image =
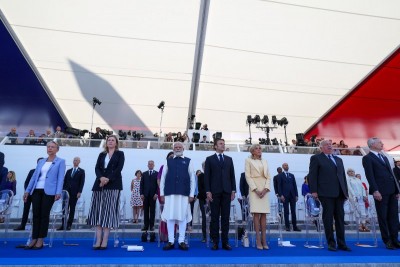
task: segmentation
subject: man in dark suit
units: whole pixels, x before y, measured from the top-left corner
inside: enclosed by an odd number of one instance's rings
[[[325,230],[326,239],[328,243],[328,250],[335,251],[338,249],[346,251],[352,251],[346,244],[345,240],[344,217],[344,211],[343,206],[344,202],[348,197],[348,191],[343,162],[339,157],[332,155],[333,151],[331,140],[323,140],[320,144],[321,153],[314,155],[310,158],[309,173],[308,177],[309,181],[310,191],[315,199],[319,199],[322,205],[323,209],[322,217]],[[333,233],[333,219],[335,220],[336,236],[336,242]]]
[[[394,176],[387,157],[381,153],[383,146],[383,142],[378,138],[375,137],[368,139],[367,143],[370,150],[368,154],[363,157],[362,162],[369,185],[369,194],[373,195],[382,239],[385,244],[387,249],[392,249],[400,248],[400,243],[398,240],[398,227],[399,223],[398,214],[399,184]]]
[[[223,154],[225,150],[225,141],[222,139],[216,139],[214,143],[214,149],[216,150],[216,154],[207,157],[205,163],[205,186],[207,198],[211,204],[211,214],[210,233],[213,243],[212,250],[217,250],[219,241],[219,218],[221,215],[221,234],[222,248],[226,250],[230,250],[232,249],[228,242],[229,223],[230,213],[230,203],[234,200],[236,191],[236,185],[234,169],[232,158]]]
[[[80,157],[75,157],[73,160],[73,168],[69,169],[66,173],[64,179],[63,190],[68,191],[69,195],[69,214],[68,219],[67,226],[66,230],[71,230],[72,224],[74,219],[76,204],[81,195],[85,181],[85,170],[79,167],[80,161]],[[58,229],[56,229],[60,231],[64,229],[64,220],[62,224]]]
[[[0,170],[4,165],[5,161],[5,157],[4,153],[0,152]]]
[[[290,210],[292,219],[293,231],[302,231],[297,227],[296,210],[296,203],[298,200],[298,192],[295,177],[292,173],[289,173],[289,168],[288,163],[282,163],[282,167],[284,171],[279,174],[278,183],[278,191],[279,197],[283,204],[284,210],[284,215],[286,231],[290,231],[289,214],[289,204],[290,206]]]
[[[24,202],[24,206],[23,213],[20,225],[13,229],[15,231],[21,231],[25,230],[25,227],[27,223],[30,209],[32,201],[32,199],[31,195],[28,195],[26,202]],[[28,185],[35,170],[35,168],[30,170],[24,183],[24,191],[25,191]],[[37,163],[42,159],[44,159],[41,157],[37,159]]]
[[[241,175],[239,184],[240,188],[239,186],[241,196],[238,200],[240,204],[242,212],[242,221],[244,222],[246,219],[248,215],[243,211],[243,207],[244,201],[248,201],[249,190],[249,186],[247,183],[245,175],[245,173],[244,171]],[[248,210],[247,213],[249,212]]]
[[[143,202],[144,216],[144,225],[141,231],[148,231],[150,226],[150,231],[154,231],[155,211],[156,201],[158,196],[157,193],[158,184],[157,183],[157,178],[158,172],[154,170],[154,160],[150,160],[148,163],[148,171],[144,171],[140,182],[140,192],[141,198]]]
[[[275,195],[279,198],[278,184],[279,182],[279,176],[282,172],[282,168],[280,167],[278,167],[277,170],[277,176],[276,174],[273,178],[273,183]]]

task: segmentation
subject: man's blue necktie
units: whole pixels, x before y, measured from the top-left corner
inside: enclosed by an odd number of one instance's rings
[[[329,154],[328,153],[328,157],[335,165],[336,167],[336,161],[335,161],[333,156]]]
[[[221,164],[223,163],[223,159],[222,154],[219,154],[219,160]]]

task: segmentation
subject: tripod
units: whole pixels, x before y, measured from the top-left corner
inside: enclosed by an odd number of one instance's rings
[[[162,139],[161,140],[162,136],[162,122],[164,109],[164,105],[163,105],[161,106],[160,107],[161,112],[160,123],[160,130],[159,137],[161,141]]]
[[[92,144],[92,140],[93,130],[92,132],[93,125],[94,115],[95,107],[98,103],[97,101],[93,100],[92,105],[93,106],[92,113],[91,122],[90,133],[90,137],[89,146],[93,145]]]

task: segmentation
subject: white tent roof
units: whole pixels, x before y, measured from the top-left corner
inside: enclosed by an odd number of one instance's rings
[[[295,133],[303,132],[325,113],[395,49],[400,43],[400,2],[371,0],[333,1],[294,0],[290,1],[218,0],[210,3],[196,114],[196,120],[207,124],[211,130],[221,131],[226,139],[243,141],[249,134],[245,123],[247,115],[275,115],[279,118],[285,117],[290,121],[287,130],[289,139],[293,138]],[[95,108],[93,124],[102,128],[160,132],[160,110],[156,107],[162,100],[166,102],[162,125],[163,132],[185,131],[187,120],[200,4],[201,0],[141,1],[128,0],[114,1],[58,1],[44,0],[28,1],[0,0],[0,9],[40,75],[67,122],[74,128],[90,129],[92,114],[92,97],[97,97],[103,104]],[[283,140],[283,129],[276,129],[270,135]],[[264,133],[252,128],[253,137],[265,137]]]

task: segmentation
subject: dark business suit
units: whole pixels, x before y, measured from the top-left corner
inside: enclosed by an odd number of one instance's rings
[[[75,168],[68,169],[66,173],[64,178],[64,182],[63,189],[64,190],[68,191],[69,195],[69,215],[67,225],[67,227],[71,227],[74,219],[76,204],[78,200],[77,194],[82,192],[85,181],[85,170],[79,167],[77,167],[76,172],[72,176],[73,170]]]
[[[221,216],[221,240],[223,245],[228,243],[229,220],[230,214],[231,194],[236,191],[236,185],[233,161],[231,157],[223,155],[223,161],[221,163],[216,153],[214,155],[207,157],[205,163],[205,186],[206,192],[211,192],[213,201],[211,203],[211,216],[210,231],[211,238],[215,244],[219,244],[219,216]]]
[[[400,168],[396,166],[393,168],[393,170],[394,174],[398,182],[400,182]]]
[[[198,185],[198,193],[197,197],[199,200],[199,205],[201,213],[202,219],[202,231],[203,239],[206,239],[206,215],[205,211],[206,197],[207,199],[206,193],[204,179],[204,173],[200,173],[197,178]]]
[[[243,210],[243,198],[248,198],[249,192],[249,186],[246,180],[245,173],[244,171],[241,175],[239,185],[241,187],[239,187],[242,198],[238,200],[240,204],[241,208],[242,212]],[[242,213],[242,220],[245,221],[245,220],[248,215],[243,212]],[[247,200],[248,202],[248,199]]]
[[[157,192],[158,185],[157,182],[157,178],[158,172],[152,169],[152,174],[150,175],[149,171],[144,171],[140,183],[140,195],[144,197],[143,203],[144,215],[144,225],[143,229],[146,230],[154,228],[155,214],[156,199],[154,199],[154,196]]]
[[[22,218],[20,228],[22,228],[24,229],[27,223],[28,217],[29,217],[29,213],[32,201],[32,199],[31,195],[28,195],[28,196],[25,202],[24,201],[24,206]],[[35,170],[36,169],[31,169],[33,170],[30,170],[24,183],[24,189],[25,191],[27,187]]]
[[[395,195],[399,193],[398,188],[395,182],[388,159],[384,156],[384,163],[375,153],[371,152],[363,157],[362,162],[369,185],[369,192],[371,195],[378,190],[382,197],[381,201],[374,200],[382,239],[385,244],[391,241],[398,243],[398,226],[399,222],[398,217],[398,201]]]
[[[282,172],[282,173],[278,175],[278,191],[279,197],[284,196],[285,200],[283,203],[285,224],[286,228],[290,228],[289,217],[289,206],[290,204],[290,209],[292,220],[293,229],[297,229],[296,208],[296,201],[298,197],[298,193],[296,181],[295,176],[291,173]]]
[[[0,170],[4,165],[5,161],[5,157],[4,153],[0,152]]]
[[[323,207],[323,213],[322,215],[326,238],[328,245],[336,248],[336,244],[333,233],[333,217],[335,220],[337,244],[339,248],[347,247],[345,241],[344,216],[344,211],[343,206],[344,202],[348,197],[347,183],[343,163],[341,158],[332,155],[336,163],[329,159],[326,154],[321,153],[312,156],[310,159],[309,174],[308,176],[310,189],[311,193],[318,193],[318,197]]]

